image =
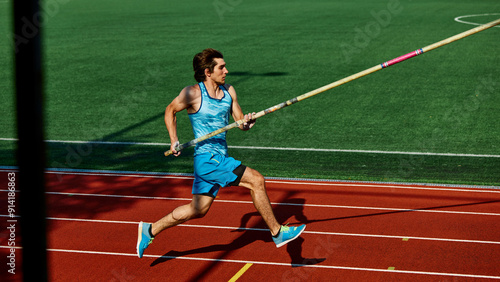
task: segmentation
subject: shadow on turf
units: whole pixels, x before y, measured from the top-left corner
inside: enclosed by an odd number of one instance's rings
[[[288,75],[288,73],[286,72],[274,72],[258,73],[254,73],[246,71],[241,72],[235,71],[237,72],[231,72],[230,75],[233,76],[262,76],[266,77],[283,76]]]
[[[192,156],[194,152],[194,147],[186,148],[180,156],[176,158],[172,157],[165,157],[163,153],[169,149],[169,146],[150,146],[124,142],[120,144],[126,134],[144,126],[162,119],[164,112],[160,112],[145,119],[97,139],[95,139],[87,143],[78,143],[50,142],[46,144],[48,161],[48,167],[54,168],[73,169],[99,169],[129,171],[135,171],[139,168],[143,171],[169,171],[169,165],[175,161],[175,165],[179,173],[192,173]],[[133,139],[142,140],[150,140],[154,134],[135,134]],[[116,140],[118,143],[111,143]],[[104,142],[112,142],[107,144]]]
[[[262,77],[260,78],[269,77],[274,77],[285,76],[289,74],[286,72],[273,72],[259,73],[255,73],[247,71],[234,71],[236,72],[231,72],[227,75],[231,77],[238,77],[238,79],[232,80],[231,84],[236,85],[245,81],[246,81],[255,77]]]
[[[258,241],[266,242],[270,253],[276,249],[270,233],[251,229],[266,229],[266,225],[258,212],[244,214],[241,220],[239,228],[230,232],[239,232],[242,234],[228,244],[218,244],[185,251],[178,251],[172,250],[152,262],[151,266],[155,266],[175,258],[203,253],[218,252],[224,252],[217,257],[215,261],[198,273],[196,277],[190,280],[197,281],[203,278],[210,270],[217,261],[223,259],[232,252]],[[274,210],[278,222],[283,222],[293,216],[299,221],[304,222],[310,222],[303,213],[303,207],[306,200],[299,198],[287,199],[287,203],[291,203],[293,205],[279,205]],[[295,240],[287,244],[286,249],[291,259],[291,267],[298,267],[317,264],[326,260],[326,258],[306,258],[302,256],[302,247],[304,239],[300,237]],[[248,223],[252,217],[256,217],[260,220],[251,226],[247,227]]]
[[[163,118],[165,114],[163,110],[162,112],[161,112],[141,121],[124,128],[113,133],[109,134],[105,136],[100,140],[95,140],[98,141],[113,141],[116,137],[120,137],[124,134],[133,130],[141,127],[149,123],[154,122],[158,120]]]

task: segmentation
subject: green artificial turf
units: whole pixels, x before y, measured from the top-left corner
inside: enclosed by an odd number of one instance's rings
[[[151,1],[146,5],[136,1],[47,1],[44,8],[46,19],[43,25],[45,74],[45,133],[48,140],[111,141],[169,143],[163,120],[164,109],[183,87],[195,83],[192,74],[192,56],[204,48],[211,47],[223,51],[229,72],[227,82],[235,86],[240,104],[245,112],[259,111],[330,83],[475,27],[452,20],[458,16],[500,12],[500,2],[492,0],[470,1],[461,0],[417,1],[404,0],[348,1],[193,1]],[[247,132],[233,130],[228,133],[228,145],[272,147],[500,155],[500,125],[497,121],[500,110],[500,77],[498,49],[500,28],[492,28],[341,86],[261,118],[253,129]],[[229,153],[268,176],[283,177],[500,185],[500,158],[402,155],[358,153],[231,149]],[[167,148],[159,146],[90,145],[88,151],[76,144],[49,143],[47,165],[51,167],[186,172],[192,172],[192,149],[187,150],[181,158],[165,158],[162,154]],[[13,51],[6,35],[0,41],[1,138],[16,138],[12,73]],[[0,165],[15,165],[13,141],[0,141]],[[178,131],[181,142],[189,142],[193,137],[186,112],[178,114]],[[0,29],[11,35],[10,3],[0,3]],[[498,19],[499,15],[466,18],[472,22],[484,23]]]

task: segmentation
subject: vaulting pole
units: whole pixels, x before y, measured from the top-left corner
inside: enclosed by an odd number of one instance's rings
[[[430,51],[458,40],[500,24],[500,19],[477,27],[433,44],[404,55],[383,63],[368,69],[332,83],[289,100],[259,112],[255,115],[253,119],[256,119],[265,115],[321,93],[339,86],[346,83],[383,69],[411,58]],[[180,145],[175,149],[178,151],[196,144],[228,130],[237,127],[245,122],[245,120],[240,120],[235,122],[217,130],[186,143]],[[171,149],[163,153],[167,156],[172,154]]]

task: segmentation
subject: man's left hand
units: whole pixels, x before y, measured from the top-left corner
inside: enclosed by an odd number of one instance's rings
[[[256,113],[254,112],[252,113],[247,114],[244,116],[245,122],[243,124],[243,130],[250,130],[248,129],[252,128],[256,121],[255,116]]]

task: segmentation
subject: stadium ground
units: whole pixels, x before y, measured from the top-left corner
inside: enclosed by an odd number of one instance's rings
[[[201,3],[190,1],[175,2],[153,1],[147,7],[131,1],[75,1],[47,1],[45,5],[44,35],[46,82],[46,140],[151,143],[169,143],[162,116],[165,107],[185,85],[192,84],[191,60],[195,53],[206,47],[220,49],[225,55],[229,70],[228,82],[235,85],[243,111],[258,111],[396,57],[472,28],[474,23],[484,23],[498,19],[499,1],[352,1],[348,3],[327,1],[216,1]],[[500,125],[497,121],[500,108],[499,85],[498,28],[493,28],[329,91],[260,119],[256,127],[248,132],[231,131],[228,136],[231,154],[268,176],[279,177],[464,184],[477,185],[500,185],[500,159],[492,156],[500,155]],[[181,158],[164,158],[161,153],[167,148],[136,145],[81,145],[69,143],[48,143],[48,167],[84,169],[112,169],[134,171],[191,172],[192,150],[187,150]],[[16,139],[11,66],[0,69],[1,138]],[[13,141],[0,141],[1,165],[15,166]],[[9,66],[12,61],[12,47],[4,35],[0,40],[0,65]],[[187,142],[193,138],[187,115],[179,114],[179,133],[182,141]],[[9,2],[1,2],[0,28],[10,35]],[[304,148],[321,149],[317,151],[254,150],[240,147]],[[372,151],[431,153],[435,155],[367,153]]]

